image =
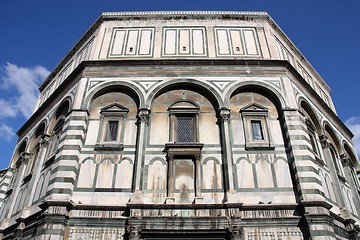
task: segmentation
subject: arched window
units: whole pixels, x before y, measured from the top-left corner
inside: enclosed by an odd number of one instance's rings
[[[174,103],[168,108],[170,120],[170,142],[178,143],[187,142],[199,142],[198,126],[198,122],[199,112],[200,107],[194,102],[185,100],[179,100]]]

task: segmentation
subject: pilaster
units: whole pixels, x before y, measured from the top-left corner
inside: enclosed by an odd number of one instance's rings
[[[311,145],[309,141],[307,141],[308,137],[307,129],[302,115],[295,109],[283,109],[283,121],[285,132],[285,143],[288,147],[288,154],[290,161],[289,163],[293,178],[293,182],[297,191],[296,193],[299,201],[324,201],[324,192],[320,177],[318,173],[318,165],[314,155],[311,150]]]
[[[224,200],[225,202],[229,202],[236,201],[236,199],[232,196],[235,194],[234,185],[233,162],[230,137],[230,109],[223,107],[219,109],[219,121],[221,128],[221,137],[223,152],[222,156],[223,156],[224,173],[225,177],[224,176],[225,182],[224,182],[226,193],[226,195]]]
[[[132,189],[134,191],[132,195],[131,200],[133,202],[142,202],[142,175],[143,163],[145,155],[145,147],[147,134],[147,129],[150,119],[150,109],[146,108],[140,108],[138,111],[137,119],[138,119],[137,125],[138,127],[137,131],[136,154],[135,158],[134,169]]]
[[[76,179],[79,163],[79,158],[82,146],[84,144],[87,127],[88,117],[88,111],[83,109],[73,109],[66,117],[64,126],[63,127],[58,151],[52,164],[52,173],[47,191],[50,195],[50,200],[58,200],[69,201],[71,198],[72,192],[75,186]]]

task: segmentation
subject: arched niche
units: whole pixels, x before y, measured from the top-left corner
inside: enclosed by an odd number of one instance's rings
[[[65,117],[69,112],[71,108],[71,103],[72,105],[71,99],[68,97],[61,102],[55,112],[51,118],[47,131],[47,132],[50,136],[53,133],[55,126],[59,124],[59,120],[62,119],[66,118]]]
[[[315,113],[306,100],[302,99],[301,98],[299,105],[300,112],[304,115],[306,119],[311,121],[311,122],[315,128],[316,133],[320,136],[324,133],[323,132],[319,121]]]
[[[155,99],[164,93],[172,90],[177,89],[189,90],[200,94],[201,95],[206,97],[211,103],[216,110],[221,106],[223,106],[223,102],[221,97],[215,89],[211,86],[199,81],[192,79],[176,79],[178,80],[168,81],[158,86],[151,92],[146,100],[146,105],[152,108]]]
[[[220,144],[220,139],[219,128],[217,124],[217,112],[219,105],[216,97],[200,86],[184,82],[182,83],[169,85],[161,89],[153,96],[151,104],[150,127],[150,144],[163,144],[176,141],[177,118],[188,117],[193,118],[191,127],[194,132],[194,136],[191,142],[196,142],[214,144]]]
[[[330,125],[326,122],[324,124],[325,137],[326,136],[330,144],[331,144],[335,147],[334,148],[338,154],[342,153],[342,150],[340,142],[338,138]]]
[[[28,140],[27,138],[23,140],[22,141],[18,146],[18,147],[15,152],[12,159],[10,166],[11,168],[15,168],[16,163],[19,159],[22,154],[25,153],[28,145]]]
[[[139,105],[139,100],[136,94],[128,89],[120,86],[115,86],[111,87],[108,87],[94,94],[89,105],[90,119],[88,128],[89,130],[87,135],[86,144],[93,144],[99,146],[105,145],[108,146],[120,146],[116,149],[120,150],[123,148],[120,145],[135,145],[136,139],[136,128],[137,116]],[[113,131],[111,137],[107,137],[110,131]]]
[[[246,150],[247,149],[262,147],[264,148],[273,149],[273,143],[284,144],[281,126],[279,120],[279,111],[278,101],[274,100],[271,95],[261,90],[262,89],[244,87],[244,88],[234,91],[229,100],[229,105],[231,117],[231,124],[234,144],[239,145],[237,144],[245,145]]]

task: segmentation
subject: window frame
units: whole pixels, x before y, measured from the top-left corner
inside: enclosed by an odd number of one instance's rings
[[[124,149],[123,138],[124,140],[125,125],[127,116],[129,109],[117,103],[113,103],[105,107],[100,110],[100,122],[98,135],[97,139],[97,143],[94,148],[95,151],[121,151]],[[109,122],[113,122],[117,122],[116,140],[107,140],[107,136],[108,126]]]
[[[188,100],[179,100],[171,104],[169,108],[168,107],[170,121],[169,128],[169,138],[170,142],[177,143],[198,143],[199,141],[199,112],[200,108],[195,102]],[[188,142],[184,141],[178,141],[178,119],[184,117],[192,118],[193,119],[192,128],[192,141]],[[181,103],[186,103],[182,106],[181,107]]]
[[[268,110],[267,108],[255,103],[247,105],[239,110],[242,119],[244,131],[245,141],[245,150],[274,150],[275,148],[273,145],[271,138],[268,120]],[[252,122],[260,122],[260,126],[262,133],[263,139],[254,139],[253,135]]]

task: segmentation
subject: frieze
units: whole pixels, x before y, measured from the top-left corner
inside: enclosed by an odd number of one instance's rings
[[[76,217],[95,218],[107,218],[111,219],[116,218],[123,218],[124,211],[106,210],[87,210],[79,209],[75,209],[70,211],[70,217]]]

